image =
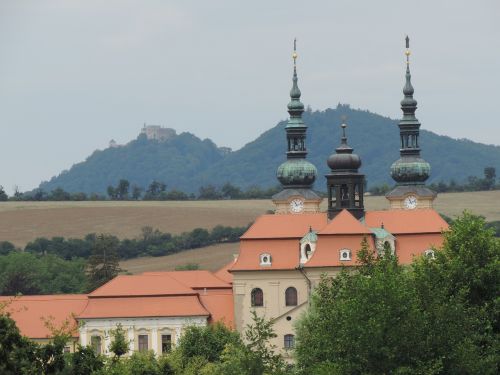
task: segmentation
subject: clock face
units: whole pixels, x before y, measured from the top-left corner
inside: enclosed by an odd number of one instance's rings
[[[407,197],[406,197],[403,203],[405,209],[415,209],[417,206],[418,202],[416,197],[412,195],[411,195]]]
[[[303,211],[304,206],[304,202],[300,199],[293,199],[290,203],[290,208],[291,212],[295,213],[299,213]]]

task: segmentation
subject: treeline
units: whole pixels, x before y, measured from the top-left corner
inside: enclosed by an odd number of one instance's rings
[[[95,193],[87,194],[82,192],[70,193],[61,188],[57,188],[49,192],[39,189],[24,193],[16,190],[12,196],[8,196],[2,186],[0,186],[0,201],[91,201],[114,200],[172,201],[195,200],[250,199],[268,199],[281,190],[280,186],[264,189],[254,185],[245,190],[231,184],[227,183],[220,187],[212,185],[200,186],[198,194],[188,193],[175,189],[167,190],[167,185],[159,181],[153,181],[147,188],[143,188],[136,185],[131,185],[129,181],[125,179],[121,179],[116,186],[108,186],[107,191],[107,195]]]
[[[119,240],[116,236],[89,234],[81,239],[59,237],[47,238],[38,238],[26,245],[22,251],[9,242],[0,242],[0,295],[79,293],[92,291],[125,270],[120,269],[118,261],[143,256],[160,256],[219,243],[236,242],[248,227],[228,227],[219,225],[210,230],[199,228],[177,235],[162,232],[150,227],[143,227],[139,238]],[[197,264],[187,264],[181,269],[197,269]]]
[[[500,184],[496,184],[496,169],[493,167],[486,167],[484,170],[484,177],[482,178],[475,176],[469,176],[464,183],[461,184],[452,179],[448,182],[443,181],[436,183],[428,184],[429,188],[439,193],[452,192],[470,192],[479,191],[500,190]],[[367,190],[373,195],[384,195],[394,188],[385,183],[383,185],[373,186]]]
[[[145,256],[161,256],[168,255],[185,250],[203,247],[215,244],[222,243],[237,242],[239,238],[249,227],[232,227],[219,225],[210,230],[200,228],[196,228],[189,232],[185,232],[178,235],[173,235],[148,226],[141,228],[141,235],[137,238],[121,240],[114,236],[112,236],[117,242],[117,253],[120,259],[127,259]],[[96,234],[88,234],[83,239],[78,239],[59,237],[54,237],[50,239],[42,237],[30,242],[25,246],[24,251],[35,254],[53,254],[67,260],[77,257],[86,259],[90,256],[92,247],[95,243],[96,239]]]

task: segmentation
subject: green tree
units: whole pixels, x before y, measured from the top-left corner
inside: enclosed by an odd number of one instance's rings
[[[273,322],[257,315],[255,311],[251,311],[253,323],[247,326],[244,333],[245,340],[247,343],[247,347],[256,357],[260,359],[263,368],[266,373],[275,374],[286,374],[286,365],[281,355],[275,352],[277,348],[275,345],[270,344],[270,340],[276,337],[273,327]]]
[[[110,235],[100,234],[96,238],[91,251],[91,255],[88,260],[87,267],[87,271],[89,286],[89,290],[93,290],[117,276],[122,270],[119,266],[119,258],[117,252],[119,241],[116,237]]]
[[[207,185],[205,186],[201,186],[199,189],[199,194],[198,199],[205,200],[217,200],[221,198],[221,194],[215,186],[211,185]]]
[[[109,350],[114,353],[117,358],[119,358],[128,352],[130,342],[126,338],[125,331],[120,323],[116,327],[116,328],[110,331],[112,337],[112,341]]]
[[[175,351],[178,356],[181,368],[187,368],[191,362],[198,362],[200,358],[207,362],[219,362],[221,354],[227,344],[241,344],[241,340],[238,333],[230,330],[220,322],[204,327],[191,326],[186,329]]]
[[[11,242],[5,241],[0,241],[0,256],[2,255],[6,255],[11,252],[15,251],[15,247]]]
[[[124,179],[121,179],[118,184],[117,188],[116,189],[117,195],[117,199],[120,200],[127,200],[129,195],[129,188],[130,184],[128,180]]]
[[[0,294],[5,295],[28,294],[81,293],[85,291],[86,282],[86,276],[84,271],[85,263],[82,259],[77,259],[69,261],[64,260],[54,255],[39,256],[25,252],[19,252],[15,251],[0,257]]]
[[[116,200],[118,195],[118,193],[114,187],[110,185],[107,188],[107,193],[110,199],[112,200]]]
[[[455,220],[450,231],[445,234],[445,241],[442,250],[435,250],[435,259],[420,256],[410,267],[399,265],[396,257],[388,253],[378,257],[364,244],[358,254],[361,265],[356,271],[343,271],[335,278],[323,277],[315,291],[311,308],[297,325],[297,341],[296,354],[299,371],[306,374],[495,374],[500,359],[495,348],[498,344],[498,324],[499,266],[499,244],[490,231],[484,228],[484,220],[465,213],[462,218]]]
[[[137,200],[139,200],[141,198],[142,192],[142,188],[136,185],[135,184],[132,188],[132,199]]]
[[[104,367],[104,360],[100,355],[96,355],[92,347],[90,346],[84,346],[86,347],[79,346],[77,351],[71,356],[71,363],[70,374],[75,375],[90,375],[96,373]]]
[[[3,186],[0,185],[0,201],[6,201],[8,200],[8,196],[5,191],[3,187]]]
[[[63,349],[67,341],[67,337],[63,336],[57,336],[50,342],[42,346],[35,343],[21,335],[14,321],[8,315],[0,314],[0,374],[5,375],[34,374],[43,374],[45,375],[58,374],[64,369],[65,363],[63,353]]]

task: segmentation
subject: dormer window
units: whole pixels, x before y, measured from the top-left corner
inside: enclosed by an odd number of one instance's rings
[[[271,266],[271,255],[267,253],[262,253],[264,254],[260,254],[260,265],[263,266]]]
[[[351,250],[347,249],[343,249],[341,250],[340,251],[340,261],[350,261],[351,259]]]
[[[432,259],[436,258],[435,257],[435,253],[434,250],[430,249],[428,249],[424,251],[424,255],[429,258]]]

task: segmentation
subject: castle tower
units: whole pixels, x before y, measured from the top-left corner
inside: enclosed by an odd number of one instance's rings
[[[406,209],[431,208],[434,200],[436,196],[435,192],[425,186],[425,182],[428,178],[430,174],[430,164],[420,157],[419,133],[420,123],[415,116],[415,112],[417,107],[417,102],[413,97],[414,89],[411,83],[410,65],[409,58],[410,54],[409,45],[409,38],[407,35],[406,40],[406,83],[403,89],[404,98],[401,102],[401,108],[403,112],[403,117],[399,123],[401,144],[400,153],[400,158],[391,165],[391,175],[398,185],[385,196],[390,202],[391,209]]]
[[[340,146],[334,151],[337,151],[328,158],[327,163],[331,170],[330,174],[326,175],[328,195],[328,218],[332,219],[344,209],[346,209],[354,216],[359,219],[364,216],[364,205],[363,201],[364,185],[365,180],[364,175],[358,172],[358,170],[362,164],[359,156],[353,153],[353,149],[347,144],[346,129],[345,120],[341,125],[343,132]]]
[[[291,100],[288,105],[288,112],[290,117],[285,128],[287,141],[287,160],[278,167],[277,172],[277,178],[281,184],[283,190],[272,197],[273,202],[276,206],[276,214],[290,213],[318,212],[322,198],[312,190],[312,186],[316,178],[317,172],[316,167],[305,159],[307,154],[306,145],[306,133],[307,127],[302,118],[304,107],[303,103],[300,101],[301,93],[297,83],[298,81],[296,63],[297,56],[296,49],[296,40],[294,40],[294,51],[292,56],[294,61],[293,80],[293,84],[290,93]]]

